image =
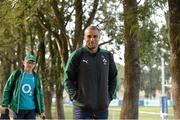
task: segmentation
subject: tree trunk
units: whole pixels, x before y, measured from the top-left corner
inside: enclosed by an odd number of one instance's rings
[[[58,119],[65,119],[64,113],[63,100],[63,88],[64,90],[63,85],[59,85],[61,86],[57,86],[56,89],[56,101],[57,111],[57,115]]]
[[[170,70],[171,68],[172,85],[173,103],[174,115],[174,119],[180,119],[180,13],[179,15],[180,7],[180,1],[178,0],[168,0],[169,8],[169,37],[171,53],[171,59],[170,57],[171,62],[170,63],[171,65]]]
[[[75,21],[75,34],[74,45],[72,46],[74,46],[73,50],[80,47],[80,43],[83,38],[82,23],[82,16],[83,12],[82,7],[82,0],[77,0],[79,1],[75,2],[75,13],[76,11],[75,18],[76,18]]]
[[[42,76],[41,77],[42,79],[43,89],[45,100],[44,98],[45,108],[45,115],[47,119],[51,119],[52,118],[51,111],[52,100],[52,96],[50,88],[48,81],[49,80],[46,75],[47,75],[45,71],[46,70],[45,55],[45,46],[44,41],[41,41],[39,47],[39,53],[40,59],[39,63],[40,67],[40,71],[38,72],[40,72]],[[39,35],[40,38],[43,36]],[[44,38],[40,39],[43,40],[43,39]]]
[[[7,60],[4,58],[3,57],[2,64],[3,70],[2,74],[1,87],[1,99],[2,101],[2,96],[3,90],[7,80],[8,80],[9,76],[10,76],[11,68],[11,62]]]
[[[15,60],[15,63],[19,62],[18,63],[18,65],[14,67],[16,67],[16,69],[23,69],[24,67],[23,66],[23,62],[26,52],[25,47],[26,49],[26,31],[25,33],[26,30],[24,25],[22,23],[20,26],[21,29],[17,29],[20,31],[18,31],[21,37],[19,38],[22,38],[18,41],[17,46],[18,47],[17,50],[17,60]]]
[[[120,115],[121,120],[122,119],[138,119],[138,109],[139,91],[140,72],[139,57],[139,42],[136,34],[138,29],[137,14],[137,4],[136,0],[124,0],[123,7],[124,5],[124,17],[125,35],[125,78],[124,85],[125,91],[123,99],[123,103]]]
[[[45,104],[45,111],[46,119],[52,119],[52,113],[51,109],[52,105],[52,97],[51,90],[46,90],[48,91],[44,91],[44,96],[45,102],[44,100]]]

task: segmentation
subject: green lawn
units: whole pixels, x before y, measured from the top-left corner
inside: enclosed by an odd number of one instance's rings
[[[139,119],[142,120],[161,120],[160,113],[159,115],[160,111],[160,107],[139,107]],[[120,107],[110,107],[109,110],[109,119],[111,120],[115,120],[119,119],[120,111]],[[65,115],[66,119],[72,119],[72,107],[70,106],[65,106],[64,109],[65,111]],[[172,107],[170,108],[168,108],[168,113],[171,115],[167,118],[172,119],[173,119],[172,112]]]

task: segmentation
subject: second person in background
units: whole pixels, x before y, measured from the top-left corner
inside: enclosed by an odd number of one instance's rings
[[[28,54],[25,58],[23,62],[24,68],[23,70],[19,70],[13,71],[9,78],[8,79],[4,88],[2,100],[2,107],[3,111],[8,111],[6,110],[11,109],[14,113],[13,119],[36,119],[36,114],[42,115],[40,117],[44,119],[45,118],[44,111],[44,99],[43,92],[41,86],[41,80],[38,74],[34,72],[34,70],[36,63],[36,58],[34,55],[30,54]]]

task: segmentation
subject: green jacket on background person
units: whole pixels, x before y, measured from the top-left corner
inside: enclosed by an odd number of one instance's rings
[[[22,78],[24,71],[21,70],[21,73],[17,79],[15,79],[15,75],[17,71],[13,71],[8,80],[6,84],[3,92],[2,103],[2,107],[11,107],[9,108],[13,110],[13,111],[18,113],[19,109],[20,95],[20,87]],[[41,82],[39,77],[38,74],[34,73],[33,73],[35,80],[35,89],[34,93],[35,95],[35,110],[37,114],[45,113],[44,112],[44,98],[43,93],[41,87]],[[14,84],[17,87],[14,87],[14,91],[12,91],[13,87]],[[12,92],[12,93],[10,92],[11,90]]]

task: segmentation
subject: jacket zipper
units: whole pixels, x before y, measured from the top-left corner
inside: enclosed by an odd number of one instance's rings
[[[98,58],[97,60],[97,54],[94,58],[94,60],[96,68],[96,98],[98,95],[98,88],[99,84],[98,79],[99,75],[98,77],[98,67],[97,62]],[[96,106],[98,104],[97,97],[96,99]]]

